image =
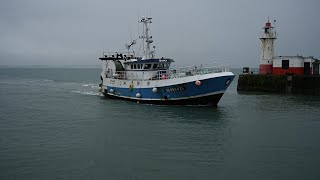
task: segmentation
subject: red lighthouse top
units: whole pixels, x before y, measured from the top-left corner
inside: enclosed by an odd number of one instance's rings
[[[269,21],[266,23],[266,27],[269,27],[267,28],[271,27],[271,23]]]
[[[273,28],[271,25],[270,21],[269,23],[269,17],[268,20],[266,23],[264,28],[266,29]]]

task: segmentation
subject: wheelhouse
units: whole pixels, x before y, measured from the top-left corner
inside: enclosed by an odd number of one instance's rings
[[[160,59],[154,59],[140,60],[134,59],[127,61],[124,62],[125,69],[128,71],[152,71],[165,70],[169,69],[172,62],[175,62],[171,59],[166,58],[162,58]]]

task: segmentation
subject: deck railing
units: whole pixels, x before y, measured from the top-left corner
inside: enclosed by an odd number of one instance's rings
[[[226,65],[220,66],[222,65],[218,66],[213,65],[213,66],[202,67],[202,66],[196,67],[198,66],[190,66],[182,67],[177,69],[159,70],[157,72],[155,76],[149,78],[143,77],[142,78],[140,73],[140,75],[132,72],[138,72],[136,71],[129,71],[131,70],[125,71],[117,71],[107,70],[105,74],[108,78],[120,79],[148,81],[153,80],[158,80],[171,79],[184,77],[197,75],[212,74],[214,73],[229,72],[229,67]]]

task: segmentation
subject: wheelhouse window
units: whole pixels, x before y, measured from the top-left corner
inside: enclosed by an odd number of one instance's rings
[[[158,64],[154,63],[156,64],[153,64],[153,67],[151,68],[156,69],[158,68]]]
[[[289,60],[282,60],[282,69],[289,69]]]
[[[159,64],[159,68],[162,69],[166,68],[166,64]]]
[[[144,69],[150,69],[151,68],[151,64],[144,64]]]
[[[166,69],[170,67],[170,63],[156,63],[152,65],[152,69]]]
[[[132,64],[130,65],[131,69],[142,69],[143,68],[143,64]],[[150,66],[151,66],[151,65],[150,64]]]

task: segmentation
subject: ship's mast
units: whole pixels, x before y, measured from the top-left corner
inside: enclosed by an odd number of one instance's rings
[[[140,22],[143,23],[143,35],[139,37],[143,39],[144,53],[143,59],[151,59],[149,58],[153,56],[153,51],[150,51],[150,44],[153,42],[152,37],[153,36],[149,36],[149,31],[148,24],[151,24],[152,23],[151,19],[153,18],[143,17],[142,18]],[[146,45],[145,43],[146,41]]]

